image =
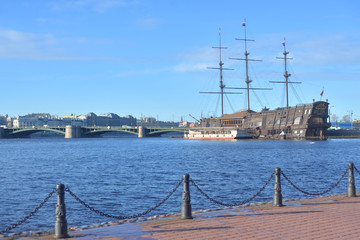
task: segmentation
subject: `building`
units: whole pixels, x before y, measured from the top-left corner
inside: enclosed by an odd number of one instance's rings
[[[86,115],[86,119],[84,121],[86,122],[87,126],[108,126],[112,127],[117,126],[121,127],[122,126],[136,126],[136,118],[130,115],[124,117],[120,117],[120,116],[114,113],[101,114],[98,116],[95,114],[91,112]]]
[[[8,127],[7,124],[7,116],[0,116],[0,127]]]
[[[113,113],[103,114],[97,115],[91,112],[86,115],[78,115],[72,114],[61,118],[57,116],[53,116],[47,113],[36,113],[30,114],[23,116],[19,116],[16,118],[10,119],[11,127],[48,127],[61,127],[69,125],[74,126],[80,126],[84,127],[89,126],[102,126],[106,127],[110,126],[112,127],[119,126],[117,127],[126,126],[136,126],[136,118],[130,115],[123,117],[118,116],[118,115]],[[8,125],[9,127],[9,118],[2,117],[0,120],[1,125]]]
[[[148,127],[179,127],[180,123],[179,122],[171,121],[158,121],[154,118],[150,117],[146,118],[139,118],[141,119],[137,121],[137,125],[139,126]]]

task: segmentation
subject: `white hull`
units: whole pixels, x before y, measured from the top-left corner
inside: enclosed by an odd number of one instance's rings
[[[226,128],[220,127],[218,128],[200,128],[190,129],[188,134],[185,134],[184,137],[186,139],[208,139],[212,140],[233,139],[252,138],[252,134],[246,133],[246,131],[242,129],[232,128]]]

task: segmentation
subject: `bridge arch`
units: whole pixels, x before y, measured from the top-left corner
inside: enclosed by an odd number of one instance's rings
[[[99,136],[106,133],[113,132],[121,132],[136,135],[138,135],[138,132],[132,129],[94,129],[87,131],[83,132],[82,136],[85,137],[94,137]]]
[[[7,137],[11,138],[15,138],[19,137],[19,138],[23,137],[27,137],[34,133],[39,132],[54,132],[60,134],[65,135],[65,130],[61,128],[49,128],[41,127],[37,127],[35,128],[24,128],[12,129],[12,131],[7,132]]]
[[[174,132],[176,132],[183,133],[187,131],[184,129],[160,129],[158,130],[153,130],[148,132],[147,135],[148,136],[161,136],[163,134]]]

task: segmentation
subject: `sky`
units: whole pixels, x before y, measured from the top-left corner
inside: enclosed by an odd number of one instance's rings
[[[165,121],[193,120],[189,114],[196,118],[221,115],[221,111],[218,94],[201,94],[200,92],[219,91],[219,71],[206,68],[219,66],[219,50],[212,47],[219,46],[219,27],[221,31],[222,52],[224,67],[233,69],[223,73],[224,84],[228,87],[245,87],[245,62],[229,58],[244,58],[244,41],[238,41],[234,38],[244,38],[244,28],[241,23],[246,19],[246,32],[248,40],[247,47],[249,58],[260,60],[249,62],[249,76],[252,81],[251,88],[273,88],[266,91],[250,91],[251,110],[258,111],[265,107],[272,109],[286,106],[284,84],[275,84],[268,81],[284,81],[284,62],[275,57],[283,57],[283,42],[286,37],[286,49],[289,53],[288,70],[291,75],[290,81],[302,83],[289,85],[289,105],[305,104],[317,100],[329,100],[331,114],[336,114],[339,118],[352,112],[355,119],[360,119],[359,89],[360,85],[360,0],[281,1],[197,0],[35,0],[0,0],[0,115],[19,116],[31,113],[48,113],[55,115],[116,113],[121,116],[152,117]],[[224,98],[224,113],[230,113],[247,108],[246,92],[242,90],[225,90],[243,94],[227,94]]]

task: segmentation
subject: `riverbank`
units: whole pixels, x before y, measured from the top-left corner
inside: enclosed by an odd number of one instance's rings
[[[300,200],[283,200],[284,207],[273,207],[271,203],[254,203],[246,206],[193,212],[193,220],[180,220],[180,214],[172,214],[141,219],[124,221],[102,223],[98,225],[69,228],[70,239],[356,239],[360,234],[360,225],[358,221],[360,214],[360,198],[349,198],[344,195],[331,195],[323,197]],[[39,239],[44,240],[53,239],[52,233],[41,236],[14,236],[5,239]]]

